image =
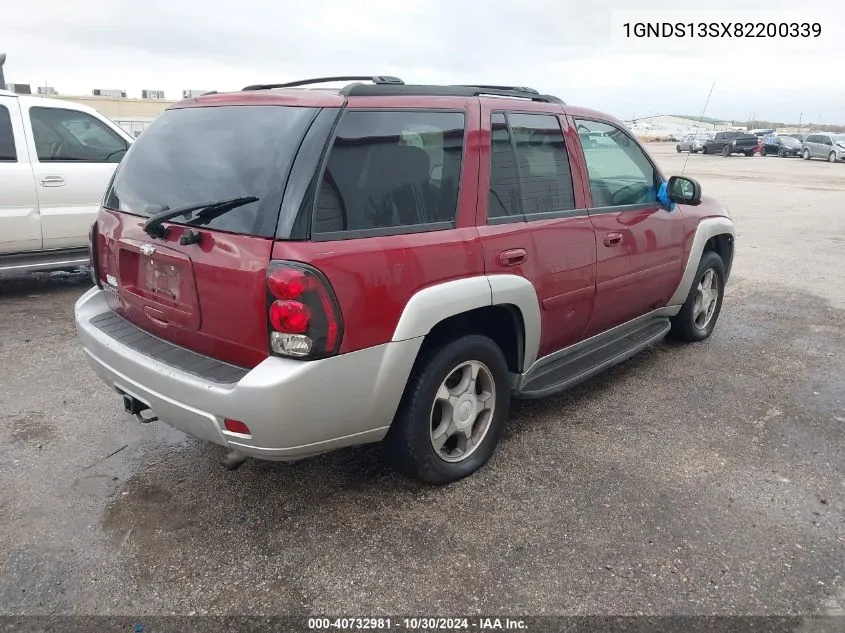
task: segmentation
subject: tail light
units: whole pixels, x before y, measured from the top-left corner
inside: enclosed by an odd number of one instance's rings
[[[316,269],[298,262],[272,261],[268,268],[267,278],[268,322],[271,353],[281,356],[309,359],[331,356],[337,353],[342,335],[342,319],[337,301],[327,279]]]
[[[91,280],[96,286],[101,288],[100,276],[99,272],[98,239],[99,234],[97,221],[94,221],[89,230],[89,241],[88,245],[89,255],[89,260]]]

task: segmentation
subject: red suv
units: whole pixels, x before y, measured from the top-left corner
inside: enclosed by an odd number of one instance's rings
[[[488,461],[503,430],[511,397],[536,398],[559,393],[672,333],[689,342],[707,338],[716,324],[733,255],[734,227],[723,204],[702,197],[699,184],[685,176],[666,179],[647,152],[618,120],[523,87],[406,85],[394,77],[338,77],[287,84],[250,86],[234,94],[210,94],[176,104],[156,119],[125,155],[110,185],[90,238],[94,287],[75,305],[78,334],[96,373],[122,396],[125,409],[145,421],[159,419],[189,434],[231,449],[224,462],[233,469],[247,457],[292,461],[345,446],[384,440],[387,456],[402,471],[438,484],[466,476]],[[339,91],[303,88],[332,79],[353,81]],[[580,143],[599,134],[603,143]]]

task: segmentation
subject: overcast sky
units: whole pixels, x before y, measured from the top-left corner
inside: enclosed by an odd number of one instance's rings
[[[787,43],[737,51],[725,40],[698,41],[699,50],[676,54],[670,51],[632,52],[611,45],[610,18],[612,9],[797,9],[794,0],[712,0],[703,7],[701,1],[519,0],[233,0],[32,0],[5,4],[0,19],[0,52],[7,52],[6,81],[55,86],[63,94],[90,94],[93,88],[128,90],[130,96],[139,96],[142,88],[165,90],[167,98],[181,97],[181,89],[238,89],[247,84],[338,74],[392,74],[414,83],[479,83],[528,85],[562,97],[566,102],[601,109],[624,119],[662,113],[700,114],[712,82],[717,82],[707,112],[708,116],[744,119],[754,112],[758,119],[797,121],[802,112],[804,121],[845,124],[845,75],[841,67],[845,44],[845,4],[838,0],[803,0],[798,11],[821,22],[828,44],[834,37],[838,46],[796,51]]]

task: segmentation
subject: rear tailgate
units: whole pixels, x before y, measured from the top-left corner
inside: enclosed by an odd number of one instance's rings
[[[165,240],[152,240],[142,229],[144,219],[104,208],[98,219],[99,241],[100,282],[109,293],[111,306],[118,314],[145,330],[161,338],[206,355],[240,366],[253,367],[268,356],[268,347],[265,303],[266,271],[272,245],[269,239],[204,230],[202,247],[180,245],[178,241],[187,228],[173,225]]]
[[[218,105],[214,107],[178,108],[164,112],[137,140],[118,168],[97,222],[98,274],[101,284],[109,293],[111,306],[120,316],[158,337],[200,353],[243,367],[253,367],[268,356],[267,302],[266,275],[287,178],[301,142],[318,113],[319,108],[281,105]],[[233,208],[215,218],[201,219],[196,210],[163,222],[167,235],[156,238],[144,231],[144,224],[154,213],[200,203],[221,201],[246,196],[259,199]],[[187,234],[199,235],[199,243],[179,242]]]
[[[735,147],[745,149],[752,149],[757,145],[758,141],[757,137],[753,135],[742,135],[744,136],[739,136],[734,139],[734,143]]]

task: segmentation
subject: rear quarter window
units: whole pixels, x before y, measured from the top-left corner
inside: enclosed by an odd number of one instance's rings
[[[314,239],[328,240],[435,230],[453,226],[456,214],[464,147],[465,117],[464,112],[392,110],[364,111],[349,110],[342,115],[317,189],[311,232]]]
[[[257,201],[236,208],[212,220],[205,226],[216,230],[267,237],[274,236],[289,171],[305,134],[319,112],[318,108],[278,106],[220,106],[175,109],[164,112],[150,125],[131,147],[118,169],[106,198],[106,207],[140,216],[148,216],[160,211],[182,206],[254,196]],[[191,217],[180,216],[171,221],[191,223]]]

